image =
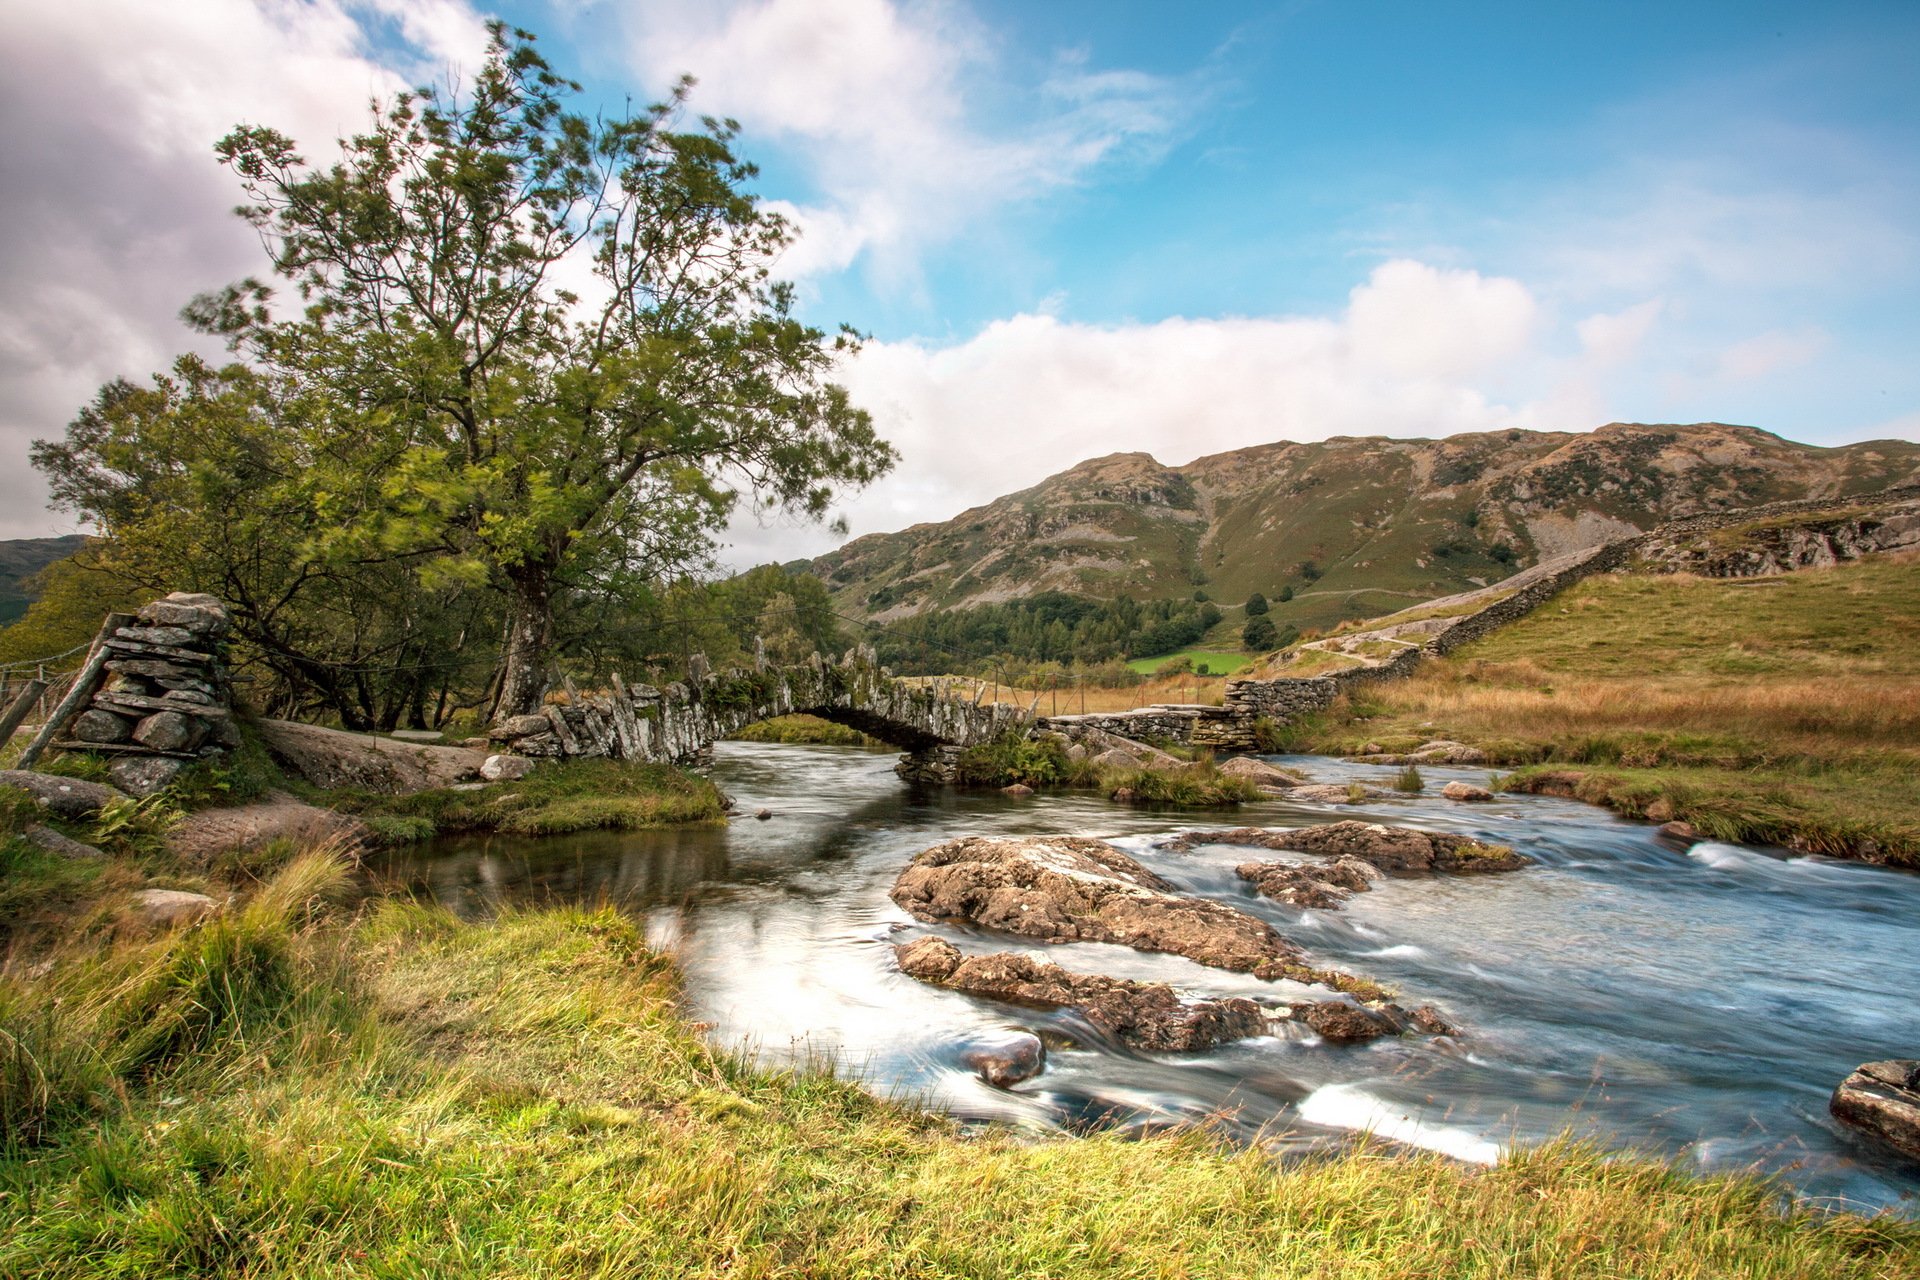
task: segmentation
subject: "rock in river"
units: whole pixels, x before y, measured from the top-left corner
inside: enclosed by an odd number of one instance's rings
[[[1040,1074],[1046,1067],[1046,1047],[1038,1036],[1025,1030],[975,1038],[965,1046],[960,1055],[961,1061],[987,1083],[999,1088],[1006,1088]]]
[[[1271,978],[1320,979],[1306,967],[1301,951],[1262,921],[1227,904],[1176,894],[1174,886],[1105,842],[1085,837],[1048,836],[1013,838],[965,837],[944,842],[919,853],[895,881],[892,899],[916,918],[927,921],[963,920],[987,929],[1050,941],[1098,941],[1181,955],[1206,965]]]
[[[1920,1059],[1868,1062],[1849,1075],[1836,1090],[1830,1101],[1830,1111],[1837,1119],[1916,1161],[1920,1161]]]
[[[1261,895],[1294,905],[1312,908],[1336,908],[1354,893],[1370,890],[1372,881],[1382,877],[1382,873],[1369,863],[1353,857],[1342,857],[1330,863],[1308,864],[1281,862],[1245,863],[1236,867],[1236,874],[1242,879],[1252,882]]]
[[[1199,1051],[1226,1041],[1267,1034],[1268,1020],[1258,1005],[1244,998],[1182,1000],[1169,985],[1070,972],[1058,966],[1013,953],[965,955],[943,939],[923,937],[895,949],[903,972],[920,980],[970,994],[1034,1005],[1075,1008],[1092,1024],[1132,1047],[1153,1051]]]
[[[1455,872],[1480,872],[1513,870],[1530,864],[1530,860],[1506,846],[1480,842],[1465,836],[1355,821],[1287,829],[1244,828],[1184,833],[1163,846],[1183,850],[1206,844],[1242,845],[1305,852],[1324,856],[1358,858],[1386,872],[1450,871]]]

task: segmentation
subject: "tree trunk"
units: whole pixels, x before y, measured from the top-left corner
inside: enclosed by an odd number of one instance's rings
[[[501,690],[495,713],[496,722],[515,716],[539,712],[550,681],[548,660],[554,624],[551,574],[545,565],[524,565],[509,573],[509,592]]]

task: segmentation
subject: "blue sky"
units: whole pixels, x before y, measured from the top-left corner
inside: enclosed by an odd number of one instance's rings
[[[258,266],[225,214],[233,195],[205,152],[221,121],[265,119],[304,137],[351,125],[368,94],[470,62],[485,13],[529,27],[599,104],[655,95],[681,70],[700,77],[694,108],[739,117],[764,192],[807,231],[786,262],[813,320],[852,323],[875,339],[844,375],[904,453],[901,471],[846,507],[857,534],[942,517],[1099,452],[1143,448],[1169,462],[1240,445],[1341,434],[1429,435],[1512,426],[1584,431],[1610,420],[1746,422],[1820,445],[1920,431],[1920,4],[965,3],[961,0],[556,0],[491,7],[462,0],[196,0],[197,30],[155,21],[137,0],[79,0],[17,16],[10,120],[36,111],[27,95],[83,88],[91,110],[42,111],[59,144],[8,143],[2,256],[11,293],[53,309],[67,341],[0,325],[0,449],[55,431],[104,374],[145,372],[187,344],[170,314],[191,291]],[[55,221],[72,238],[75,207],[113,210],[77,233],[97,236],[98,287],[75,289],[77,250],[57,280],[30,237]],[[813,553],[833,539],[789,522],[740,523],[733,561]],[[23,501],[0,509],[0,537],[58,524]],[[30,497],[31,478],[0,466],[0,497]],[[128,241],[127,200],[143,204],[149,223]],[[172,79],[140,70],[164,54]]]

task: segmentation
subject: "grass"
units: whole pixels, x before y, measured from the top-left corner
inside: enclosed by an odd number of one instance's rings
[[[439,789],[398,796],[356,791],[337,791],[314,795],[317,801],[360,817],[388,842],[403,842],[456,832],[489,831],[531,836],[560,834],[595,829],[634,830],[685,824],[716,824],[724,821],[724,799],[711,781],[665,764],[636,764],[607,760],[579,760],[538,765],[526,778],[471,791]]]
[[[885,749],[889,745],[856,729],[810,715],[797,714],[774,718],[750,724],[732,735],[734,740],[763,743],[835,745]]]
[[[1125,802],[1181,808],[1225,808],[1263,797],[1256,784],[1245,779],[1221,774],[1207,755],[1176,769],[1098,766],[1087,759],[1074,760],[1057,740],[1010,737],[966,749],[956,763],[956,780],[961,786],[1002,787],[1019,784],[1037,789],[1091,789]]]
[[[1208,674],[1219,676],[1233,675],[1249,665],[1254,659],[1244,652],[1191,648],[1159,656],[1133,659],[1127,663],[1129,668],[1143,675],[1157,674],[1165,664],[1187,659],[1195,669],[1204,664]]]
[[[1626,575],[1589,579],[1534,613],[1442,659],[1427,661],[1410,680],[1377,684],[1345,698],[1295,739],[1313,749],[1352,752],[1369,741],[1399,751],[1440,736],[1480,745],[1494,764],[1522,766],[1508,784],[1518,790],[1557,790],[1653,820],[1685,819],[1707,834],[1920,867],[1920,645],[1920,558],[1895,556],[1771,578],[1732,580]]]
[[[1737,1178],[1695,1178],[1662,1164],[1564,1141],[1524,1152],[1486,1170],[1371,1145],[1282,1167],[1264,1149],[1230,1146],[1204,1125],[1146,1137],[1021,1140],[1001,1130],[971,1133],[818,1072],[763,1071],[708,1045],[681,1011],[674,966],[644,947],[635,924],[611,912],[541,911],[468,926],[435,909],[386,902],[353,914],[334,905],[334,870],[303,858],[227,919],[158,938],[73,949],[48,981],[0,975],[8,1140],[0,1152],[0,1273],[47,1277],[164,1276],[973,1277],[1289,1276],[1373,1280],[1425,1277],[1909,1277],[1920,1264],[1920,1229],[1901,1221],[1780,1210],[1774,1187]]]

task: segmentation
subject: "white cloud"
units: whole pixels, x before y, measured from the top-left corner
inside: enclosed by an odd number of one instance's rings
[[[871,342],[843,369],[843,381],[902,454],[901,468],[845,507],[854,535],[944,519],[1092,457],[1137,449],[1174,465],[1211,453],[1281,440],[1315,440],[1348,433],[1427,437],[1516,426],[1586,429],[1604,420],[1583,400],[1580,419],[1544,418],[1556,405],[1503,404],[1480,382],[1514,361],[1547,362],[1533,297],[1521,282],[1399,260],[1383,264],[1352,292],[1345,312],[1330,316],[1186,319],[1116,326],[1078,325],[1044,314],[1022,314],[992,324],[964,342],[944,347],[918,342]],[[738,565],[817,554],[838,542],[822,529],[737,521],[728,562]]]
[[[1719,379],[1744,382],[1756,380],[1778,371],[1806,364],[1817,356],[1828,344],[1827,335],[1817,329],[1792,332],[1776,330],[1767,332],[1731,345],[1721,352],[1713,375]]]
[[[1606,368],[1622,365],[1636,354],[1660,317],[1665,305],[1663,300],[1656,298],[1639,303],[1617,312],[1593,314],[1577,323],[1576,329],[1585,358],[1593,367]]]
[[[58,436],[76,409],[112,376],[144,377],[197,343],[176,317],[189,297],[266,267],[255,233],[230,212],[241,193],[211,151],[217,139],[241,121],[271,125],[294,137],[309,157],[324,158],[336,138],[363,123],[369,98],[478,64],[483,54],[484,24],[462,0],[214,0],[162,5],[145,0],[69,0],[10,8],[0,87],[0,228],[0,288],[9,304],[0,321],[0,537],[38,535],[63,521],[43,510],[43,488],[24,460],[29,439]],[[368,24],[391,26],[399,40],[377,49],[369,41]]]
[[[699,79],[693,106],[703,113],[729,116],[804,157],[814,187],[831,194],[805,207],[784,206],[808,238],[783,264],[783,273],[798,278],[839,270],[864,255],[881,279],[896,286],[915,283],[920,250],[959,233],[994,209],[1076,184],[1102,163],[1164,144],[1180,114],[1173,85],[1136,71],[1090,69],[1078,52],[1063,53],[1039,78],[1037,89],[1015,84],[990,36],[964,6],[939,0],[905,4],[886,0],[673,0],[633,6],[628,12],[632,64],[648,82],[659,86],[688,71]],[[984,122],[995,114],[1017,116],[994,128]]]

